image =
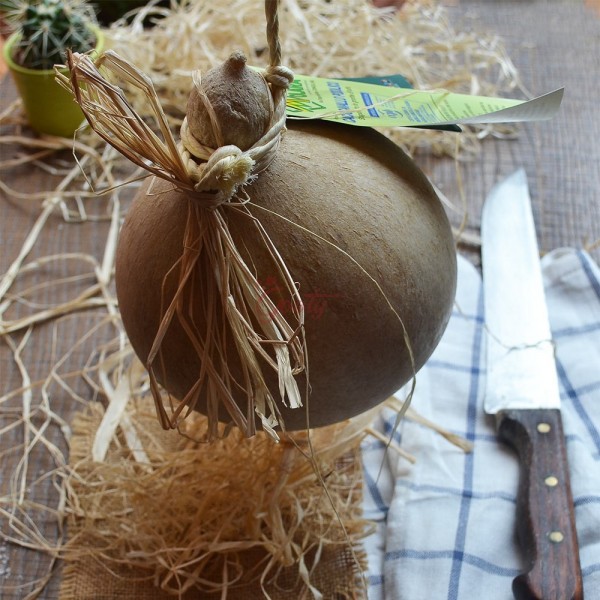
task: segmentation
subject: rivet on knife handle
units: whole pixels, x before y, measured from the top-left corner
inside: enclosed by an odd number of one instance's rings
[[[583,591],[573,505],[566,450],[560,411],[555,409],[534,409],[530,410],[509,410],[499,413],[499,435],[517,450],[521,463],[521,473],[517,503],[517,533],[526,557],[529,562],[530,570],[513,581],[513,592],[517,600],[583,600]]]

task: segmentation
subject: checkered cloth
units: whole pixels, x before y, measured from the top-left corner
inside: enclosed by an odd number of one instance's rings
[[[397,429],[395,441],[418,459],[413,466],[392,450],[385,454],[383,444],[372,438],[364,444],[365,485],[364,514],[377,523],[377,531],[365,541],[369,557],[369,600],[471,600],[478,597],[488,600],[512,600],[512,579],[526,568],[515,535],[516,492],[519,472],[517,454],[497,440],[493,419],[482,411],[485,386],[485,340],[481,278],[473,266],[460,257],[457,300],[450,323],[438,348],[417,377],[417,386],[412,406],[422,415],[474,443],[473,453],[466,454],[426,427],[407,420]],[[600,599],[600,269],[585,252],[561,248],[544,257],[542,263],[550,320],[557,351],[557,368],[561,389],[561,405],[569,459],[586,600]],[[385,412],[376,426],[387,435],[392,431],[395,415]]]

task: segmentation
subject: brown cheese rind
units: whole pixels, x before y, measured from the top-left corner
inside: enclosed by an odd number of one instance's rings
[[[311,428],[341,421],[374,407],[399,389],[427,359],[436,346],[447,323],[453,303],[456,280],[456,256],[451,230],[442,205],[425,176],[403,151],[374,130],[320,122],[291,124],[272,163],[247,189],[252,201],[249,210],[263,225],[296,282],[305,307],[310,389],[307,406],[292,410],[281,405],[276,374],[266,367],[265,374],[288,429],[304,429],[308,410]],[[117,289],[123,321],[134,349],[144,363],[156,334],[163,307],[168,306],[177,282],[167,275],[181,257],[183,233],[187,216],[185,196],[166,182],[157,181],[141,189],[122,230],[117,257]],[[277,270],[249,219],[236,208],[222,208],[235,244],[273,301],[287,315],[291,310],[290,301],[277,279]],[[198,358],[179,325],[174,323],[163,340],[162,355],[164,370],[156,373],[165,387],[180,400],[193,387],[201,367]],[[207,293],[199,284],[191,309],[195,325],[200,331],[210,326],[200,308]],[[229,346],[226,365],[242,381],[240,364]],[[412,364],[400,318],[405,327],[415,360]],[[207,397],[202,394],[196,409],[205,412]],[[242,392],[236,400],[244,411],[247,400]],[[297,382],[304,392],[306,379],[303,373]],[[224,410],[219,418],[229,420]]]

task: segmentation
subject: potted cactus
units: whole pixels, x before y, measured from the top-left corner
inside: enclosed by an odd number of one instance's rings
[[[14,32],[7,40],[3,50],[5,59],[22,99],[25,112],[30,126],[39,133],[70,138],[85,118],[71,96],[55,82],[54,64],[64,64],[67,48],[82,53],[94,50],[100,53],[103,43],[102,31],[97,27],[94,11],[87,0],[0,0],[0,6]]]

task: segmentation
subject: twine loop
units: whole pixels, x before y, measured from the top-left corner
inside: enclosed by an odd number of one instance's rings
[[[272,65],[267,67],[263,75],[268,83],[276,87],[287,91],[294,78],[293,71],[287,67],[280,65]]]

